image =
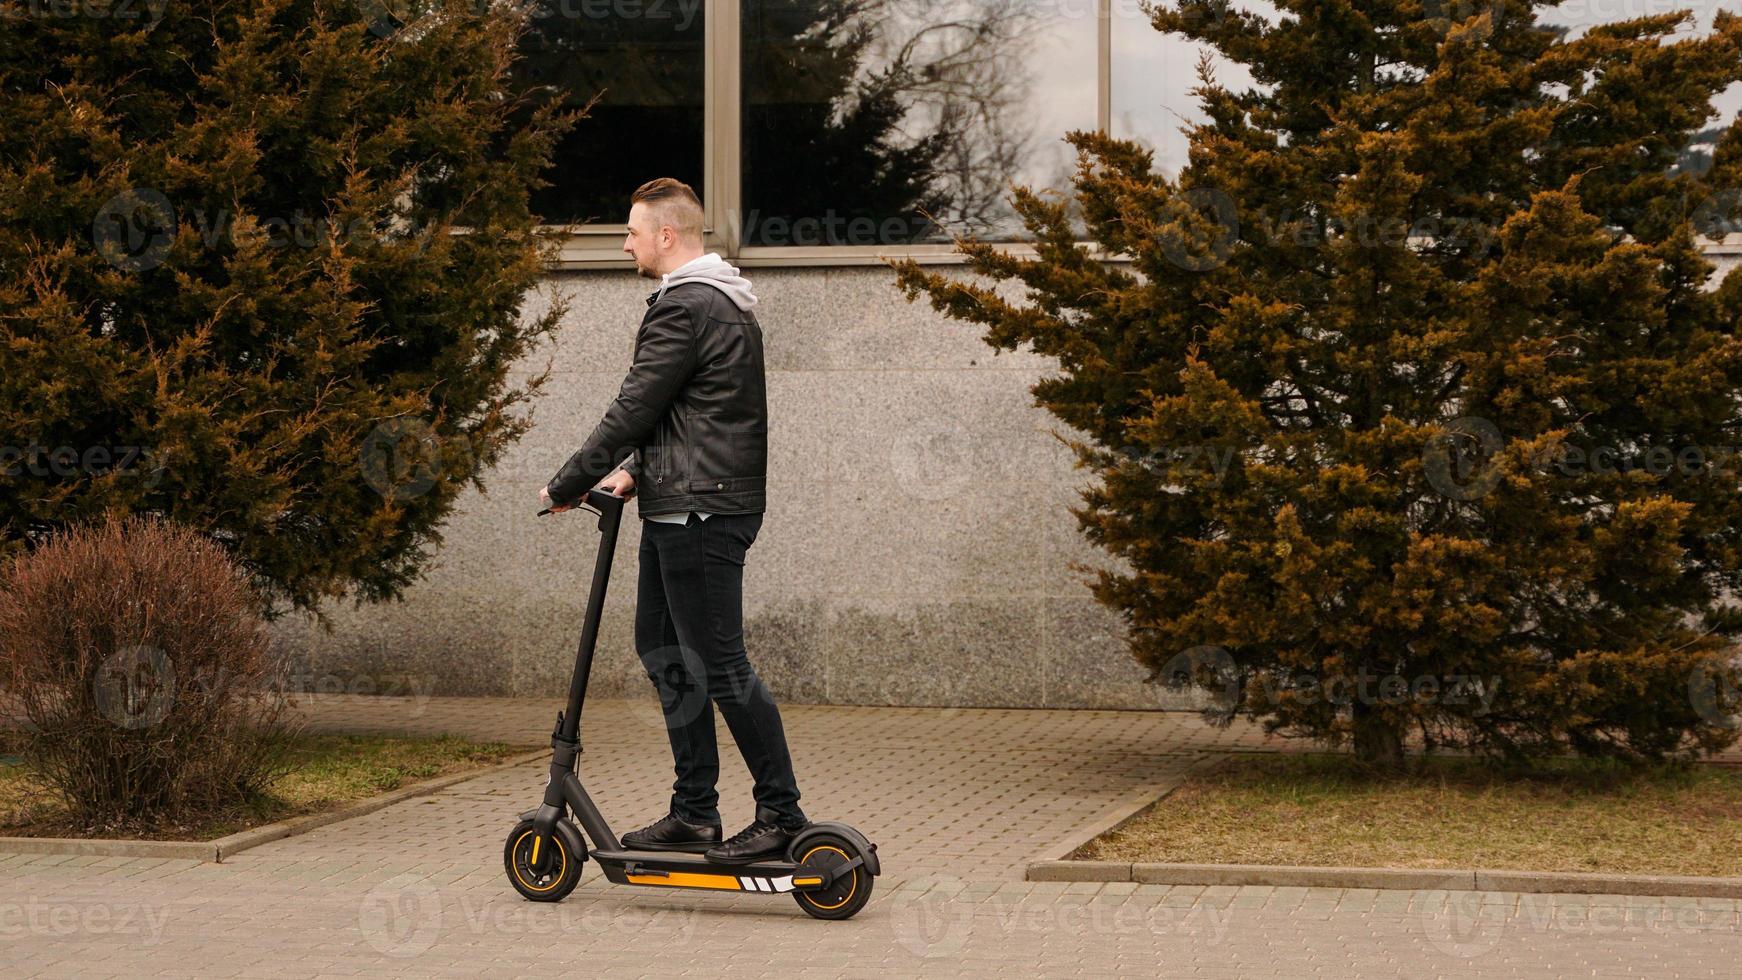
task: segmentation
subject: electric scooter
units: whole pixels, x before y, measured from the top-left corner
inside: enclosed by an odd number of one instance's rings
[[[542,805],[523,813],[504,844],[504,865],[512,886],[527,900],[556,903],[569,895],[580,882],[583,863],[591,856],[611,883],[791,895],[802,910],[818,919],[841,920],[852,917],[867,903],[880,868],[875,845],[849,825],[816,821],[798,833],[783,856],[760,859],[748,864],[720,864],[692,851],[640,851],[625,849],[585,790],[576,767],[581,750],[579,725],[623,509],[628,498],[595,488],[584,497],[589,510],[597,508],[601,538],[566,710],[558,713],[552,737],[553,758]],[[594,845],[590,852],[582,838],[581,829]]]

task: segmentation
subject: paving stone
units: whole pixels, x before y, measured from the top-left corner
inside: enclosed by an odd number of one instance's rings
[[[236,855],[221,864],[140,858],[110,865],[50,855],[0,865],[0,977],[460,977],[516,975],[766,977],[797,975],[861,978],[953,976],[1295,978],[1306,977],[1717,977],[1734,975],[1742,944],[1735,899],[1641,902],[1637,897],[1110,882],[1022,881],[1027,863],[1133,791],[1172,777],[1205,749],[1262,748],[1263,738],[1248,728],[1210,729],[1190,718],[1154,713],[784,706],[784,715],[808,815],[852,823],[878,842],[885,873],[869,906],[849,923],[811,921],[789,900],[610,886],[590,864],[578,891],[556,906],[523,902],[501,879],[501,839],[517,813],[536,802],[546,766],[532,763]],[[619,834],[664,812],[672,773],[657,715],[627,702],[589,702],[581,772]],[[556,706],[508,699],[378,699],[322,697],[310,720],[316,730],[446,732],[521,743],[542,741]],[[729,823],[750,818],[749,778],[721,724],[722,808]]]

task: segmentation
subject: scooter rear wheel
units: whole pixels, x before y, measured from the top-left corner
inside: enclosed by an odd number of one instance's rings
[[[795,891],[791,893],[801,909],[815,918],[829,920],[842,920],[852,917],[870,900],[873,884],[873,876],[862,863],[837,879],[828,888],[814,891]],[[792,856],[802,870],[826,871],[847,863],[856,857],[864,857],[853,843],[835,834],[823,834],[805,839],[801,852]]]
[[[532,901],[547,902],[560,901],[572,892],[581,879],[583,860],[570,852],[561,833],[555,833],[549,842],[537,842],[536,828],[530,819],[520,821],[509,835],[505,844],[504,861],[510,882],[522,896]],[[538,858],[548,862],[545,872],[536,871],[535,842],[539,851]],[[554,862],[543,852],[545,848],[555,848]]]

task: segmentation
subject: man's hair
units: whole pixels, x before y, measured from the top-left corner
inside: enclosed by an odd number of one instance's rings
[[[700,199],[688,184],[672,178],[658,178],[642,185],[631,195],[631,205],[645,203],[653,215],[656,227],[671,226],[682,239],[700,242],[703,234],[704,213]]]

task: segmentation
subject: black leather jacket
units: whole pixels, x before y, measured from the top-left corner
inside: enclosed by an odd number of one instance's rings
[[[634,478],[642,516],[701,511],[739,514],[763,512],[765,503],[767,412],[762,333],[754,314],[739,309],[722,291],[702,282],[684,282],[649,296],[647,311],[637,335],[632,366],[613,402],[584,444],[549,482],[549,496],[558,505],[573,503],[621,463]]]

